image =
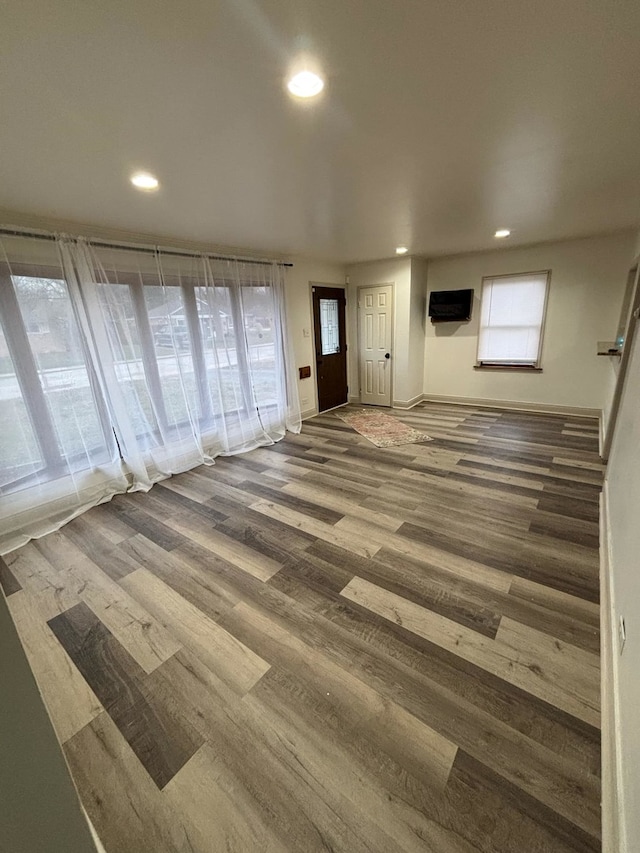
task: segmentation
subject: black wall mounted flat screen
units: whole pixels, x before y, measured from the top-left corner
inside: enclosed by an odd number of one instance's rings
[[[462,290],[434,291],[430,293],[428,313],[432,323],[459,321],[467,321],[471,319],[474,289],[464,289]]]

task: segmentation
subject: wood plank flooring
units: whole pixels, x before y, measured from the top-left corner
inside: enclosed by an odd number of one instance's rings
[[[331,413],[307,421],[298,437],[165,480],[146,494],[121,495],[0,560],[0,582],[85,806],[108,853],[215,853],[219,851],[491,853],[579,853],[600,851],[598,504],[602,476],[595,419],[426,403],[393,416],[433,437],[432,442],[378,450]]]

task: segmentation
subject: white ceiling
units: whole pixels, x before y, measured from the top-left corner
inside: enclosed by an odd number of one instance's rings
[[[511,227],[510,245],[614,230],[640,223],[640,2],[632,0],[211,0],[4,0],[0,30],[0,206],[17,211],[261,251],[302,254],[344,261],[388,257],[403,242],[413,253],[431,255],[494,247],[495,228]],[[283,87],[288,68],[300,51],[310,52],[328,78],[325,93],[312,103],[293,102]],[[141,194],[127,183],[133,169],[148,168],[162,180],[159,194]]]

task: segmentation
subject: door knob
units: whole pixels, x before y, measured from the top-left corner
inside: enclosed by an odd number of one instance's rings
[[[389,352],[388,351],[385,355],[385,359],[390,359],[390,357],[391,357]]]

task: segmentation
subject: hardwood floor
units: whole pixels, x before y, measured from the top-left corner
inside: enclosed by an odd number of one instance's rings
[[[433,437],[434,441],[379,450],[330,413],[307,421],[298,437],[171,478],[144,494],[121,495],[0,560],[0,581],[84,804],[109,853],[253,851],[428,851],[432,853],[562,853],[600,850],[598,503],[601,480],[597,421],[583,418],[424,403],[395,417]]]

